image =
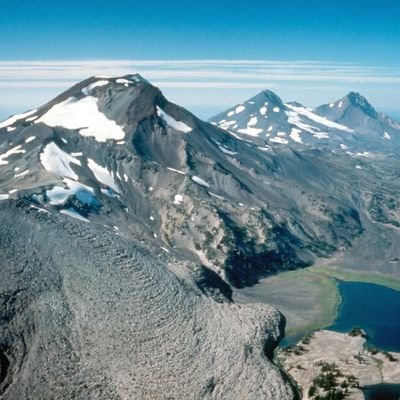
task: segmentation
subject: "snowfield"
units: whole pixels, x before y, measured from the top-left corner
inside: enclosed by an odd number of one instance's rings
[[[176,130],[184,133],[188,133],[192,131],[192,128],[185,123],[181,121],[176,120],[159,107],[157,105],[157,115],[163,120],[167,123],[167,125]]]
[[[40,155],[40,160],[42,165],[45,170],[59,177],[63,177],[70,178],[74,180],[78,180],[78,176],[73,170],[69,164],[81,165],[80,161],[62,150],[53,142],[51,142],[45,147],[43,151]]]
[[[79,100],[73,97],[53,106],[50,110],[34,122],[37,123],[42,122],[51,127],[60,126],[69,129],[78,129],[81,136],[87,136],[94,137],[97,142],[104,142],[110,139],[121,140],[125,138],[125,133],[122,127],[112,120],[105,116],[105,114],[99,111],[96,98],[92,96],[87,96]]]

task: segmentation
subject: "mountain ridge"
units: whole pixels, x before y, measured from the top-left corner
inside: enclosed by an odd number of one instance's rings
[[[279,99],[280,106],[276,107],[273,103],[268,108],[263,100],[264,90],[249,99],[210,118],[208,122],[239,135],[248,140],[256,141],[270,145],[276,144],[281,145],[303,146],[303,145],[320,147],[326,145],[340,150],[340,146],[354,149],[355,154],[362,149],[369,151],[368,140],[372,138],[373,146],[388,151],[391,145],[399,146],[398,139],[400,124],[386,114],[377,112],[365,97],[355,92],[351,92],[339,100],[312,109],[301,104],[296,101],[285,103],[273,92],[267,91],[273,99]],[[383,144],[378,142],[383,138]]]

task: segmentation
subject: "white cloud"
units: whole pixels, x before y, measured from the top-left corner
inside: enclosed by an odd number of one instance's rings
[[[400,83],[400,74],[398,68],[377,66],[362,66],[357,64],[307,61],[230,60],[91,60],[84,61],[0,61],[0,81],[11,80],[25,81],[27,85],[30,80],[55,81],[75,81],[91,75],[123,75],[138,72],[150,80],[169,80],[173,79],[177,81],[198,79],[219,80],[256,81],[307,81]]]
[[[47,100],[81,80],[93,75],[121,76],[126,74],[139,73],[161,89],[176,102],[190,108],[215,104],[223,109],[228,102],[233,103],[242,101],[256,92],[265,88],[274,89],[285,98],[296,99],[312,106],[317,105],[325,95],[323,102],[327,102],[345,94],[352,89],[373,95],[372,101],[378,101],[384,107],[400,103],[399,95],[400,83],[400,69],[395,67],[360,65],[354,63],[324,62],[309,60],[291,60],[287,61],[273,60],[77,60],[63,61],[35,60],[33,61],[0,61],[0,111],[13,109],[17,112],[40,105],[44,99]]]

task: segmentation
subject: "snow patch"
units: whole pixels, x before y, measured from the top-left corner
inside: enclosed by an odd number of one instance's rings
[[[26,153],[26,150],[20,148],[23,146],[19,145],[9,150],[5,153],[4,154],[0,154],[0,165],[5,165],[9,163],[5,159],[12,155],[16,154],[20,154]]]
[[[50,212],[48,210],[38,207],[34,205],[30,205],[30,207],[29,208],[37,210],[38,212],[47,213],[45,214],[50,214]]]
[[[358,152],[354,155],[357,157],[363,157],[367,158],[370,157],[369,152],[365,151],[363,152]]]
[[[288,144],[288,140],[284,139],[280,137],[273,137],[275,138],[271,138],[270,141],[274,143],[283,144]]]
[[[120,195],[110,188],[105,189],[103,188],[99,191],[105,195],[109,196],[108,197],[120,199]]]
[[[268,107],[264,106],[262,107],[261,107],[259,111],[260,111],[260,114],[264,116],[264,114],[265,116],[267,112],[267,108]]]
[[[236,124],[236,121],[234,120],[230,121],[226,121],[221,123],[221,121],[219,124],[220,128],[227,130],[231,126]],[[234,128],[234,127],[235,126],[231,127]]]
[[[176,194],[174,197],[174,204],[181,204],[183,201],[183,196],[179,194]]]
[[[316,133],[320,130],[319,129],[312,126],[303,122],[300,116],[297,112],[293,111],[287,111],[285,112],[288,118],[288,122],[293,125],[294,125],[301,130],[311,133]]]
[[[34,109],[21,114],[17,114],[8,118],[0,123],[0,129],[3,128],[8,127],[8,126],[13,124],[19,120],[23,119],[37,112],[37,109]]]
[[[225,146],[218,145],[219,149],[224,153],[230,155],[234,155],[238,153],[233,151],[232,151],[224,147]]]
[[[233,109],[231,112],[230,110],[227,114],[228,117],[230,117],[234,115],[235,113],[235,112]]]
[[[178,121],[168,114],[158,106],[157,107],[157,115],[162,119],[172,128],[178,131],[180,131],[184,133],[188,133],[192,131],[192,128],[185,123],[181,121]]]
[[[70,209],[66,209],[60,210],[60,213],[67,216],[80,220],[86,222],[91,222],[86,218],[84,217],[75,210],[71,208]]]
[[[240,105],[236,107],[235,112],[237,114],[243,112],[245,110],[245,106],[241,105]]]
[[[116,83],[121,84],[128,85],[132,82],[126,79],[120,78],[116,80]]]
[[[273,110],[273,112],[278,113],[280,110],[280,108],[278,107],[274,107]]]
[[[36,139],[36,136],[32,136],[28,137],[25,141],[25,143],[29,143]]]
[[[201,178],[197,176],[192,176],[192,178],[191,179],[196,183],[200,185],[205,187],[209,187],[210,186],[206,181]]]
[[[89,95],[90,93],[94,88],[104,86],[108,84],[110,82],[107,80],[100,80],[93,83],[82,89],[82,93],[86,95]]]
[[[243,141],[243,139],[235,133],[233,131],[227,130],[227,132],[235,138],[241,141]]]
[[[224,197],[221,196],[209,191],[210,192],[208,192],[210,196],[214,197],[220,200],[225,200]]]
[[[253,126],[257,124],[258,120],[256,116],[255,116],[251,118],[247,124],[248,128],[250,126]]]
[[[294,114],[286,113],[289,117],[296,118],[301,124],[301,120],[299,116],[303,116],[307,118],[312,121],[330,128],[336,129],[348,132],[353,132],[353,130],[343,125],[336,123],[318,115],[312,112],[304,107],[299,107],[288,104],[286,104],[287,107],[298,114],[297,119]],[[296,123],[288,121],[292,123],[296,124]],[[301,129],[298,123],[297,124]],[[315,127],[314,130],[315,131]]]
[[[25,175],[29,173],[29,169],[27,170],[26,170],[20,173],[15,175],[16,179],[18,177],[26,176]]]
[[[88,159],[88,166],[91,170],[98,181],[114,190],[115,192],[120,193],[120,191],[113,177],[109,171],[104,167],[103,167],[98,164],[93,160],[89,158]]]
[[[187,174],[183,171],[178,170],[170,167],[167,167],[168,170],[184,175],[185,175]]]
[[[70,164],[82,165],[80,161],[62,150],[53,142],[51,142],[45,147],[43,151],[40,155],[40,161],[44,169],[49,172],[59,177],[64,177],[73,179],[78,181],[78,176],[72,169]]]
[[[298,143],[303,143],[300,135],[301,131],[301,130],[296,128],[292,128],[291,131],[290,136],[292,139],[294,141]]]
[[[80,134],[84,136],[94,137],[97,142],[104,142],[109,139],[119,140],[124,139],[125,133],[122,128],[114,121],[105,116],[98,108],[98,99],[92,96],[88,96],[78,100],[74,96],[54,106],[34,123],[42,122],[51,127],[60,126],[69,129],[78,129]]]
[[[329,134],[325,132],[317,132],[319,133],[314,133],[313,136],[318,139],[329,139]]]
[[[64,177],[63,181],[66,187],[55,186],[51,189],[46,191],[46,196],[48,197],[50,205],[59,205],[64,204],[67,199],[72,196],[76,196],[79,201],[85,204],[92,204],[96,199],[94,196],[94,190],[90,187],[70,179]]]
[[[257,146],[258,149],[262,151],[268,151],[272,148],[271,147],[266,145],[267,146],[261,147],[263,146]]]
[[[249,127],[246,128],[238,129],[238,132],[241,133],[251,136],[257,136],[264,131],[261,129]]]
[[[391,136],[386,132],[384,132],[383,138],[387,140],[391,140]]]
[[[9,199],[9,194],[0,194],[0,202],[1,200],[5,200]]]

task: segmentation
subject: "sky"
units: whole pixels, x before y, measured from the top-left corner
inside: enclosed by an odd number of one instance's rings
[[[16,2],[2,2],[0,12],[0,118],[44,103],[74,83],[91,75],[119,75],[138,72],[162,89],[169,99],[182,105],[204,118],[245,100],[263,89],[273,90],[286,101],[296,100],[313,107],[343,97],[348,91],[358,91],[365,95],[376,108],[400,117],[400,2],[396,0],[369,0],[345,1],[303,0],[191,1],[147,0],[139,1],[117,0],[78,1],[42,0],[36,2],[20,0]]]

